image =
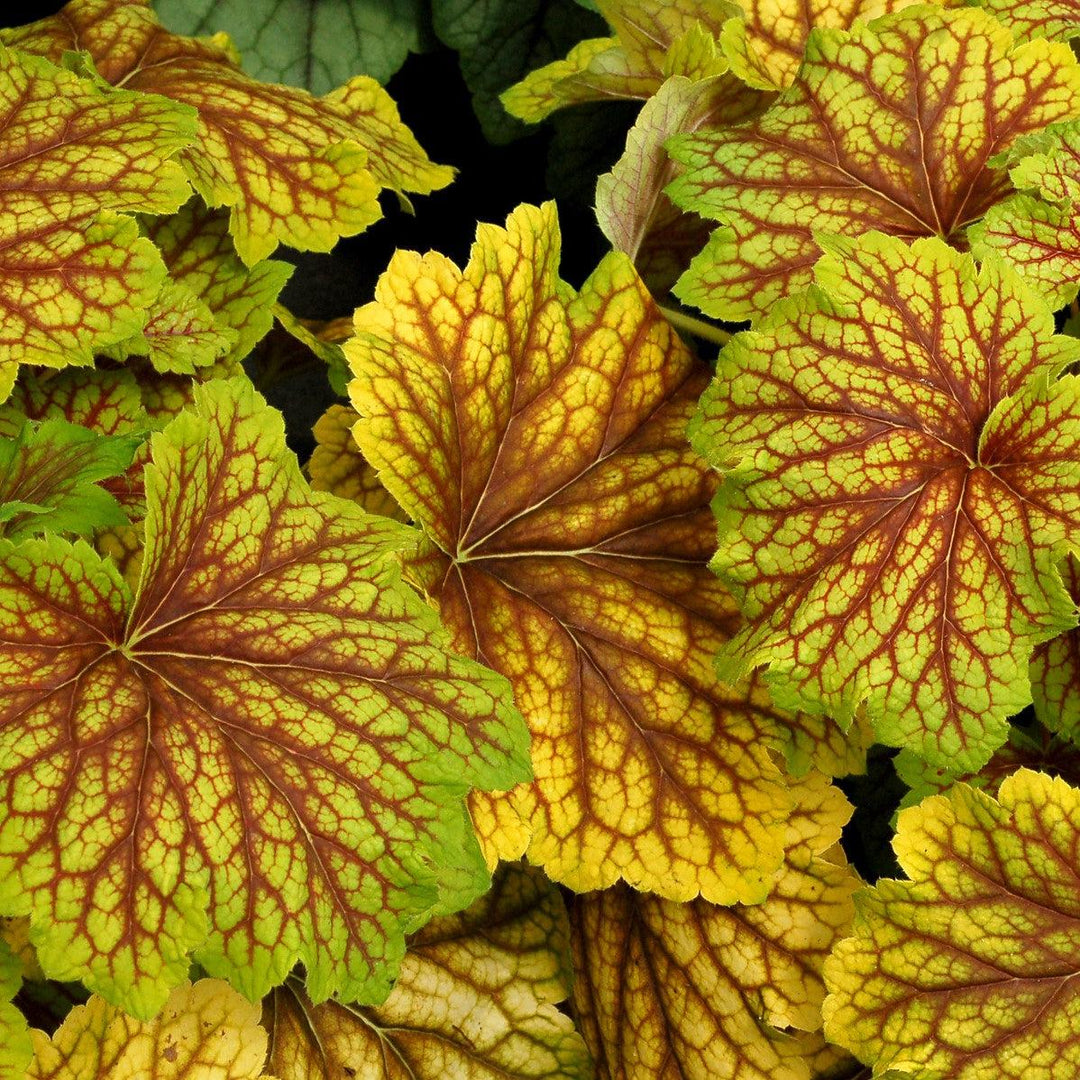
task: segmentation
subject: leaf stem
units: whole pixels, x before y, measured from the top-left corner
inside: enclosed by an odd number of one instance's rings
[[[701,319],[688,315],[677,309],[662,305],[658,305],[665,316],[675,329],[685,332],[697,338],[714,343],[722,347],[730,340],[732,334]]]

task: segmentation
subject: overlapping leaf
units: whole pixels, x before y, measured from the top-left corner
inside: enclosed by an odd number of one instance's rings
[[[398,252],[377,286],[376,301],[356,312],[356,337],[344,346],[356,377],[351,386],[360,450],[427,539],[408,571],[438,605],[459,649],[508,676],[533,734],[534,785],[517,790],[514,799],[473,799],[473,816],[491,860],[527,854],[558,880],[577,889],[602,888],[621,879],[676,899],[761,900],[780,861],[788,799],[765,749],[785,722],[757,684],[727,690],[712,675],[711,656],[737,625],[733,602],[705,565],[716,536],[708,507],[715,480],[686,443],[685,425],[708,375],[669,328],[624,254],[611,254],[577,293],[558,278],[559,233],[553,205],[517,208],[503,229],[483,224],[464,272],[441,255]]]
[[[725,649],[722,670],[732,678],[763,662],[777,702],[827,713],[844,721],[863,700],[881,742],[909,747],[932,764],[954,769],[978,769],[1006,739],[1006,719],[1031,701],[1027,668],[1035,645],[1073,625],[1076,613],[1054,563],[1066,545],[1080,545],[1080,378],[1056,372],[1080,357],[1080,342],[1054,334],[1051,314],[1039,297],[995,260],[976,270],[973,260],[932,237],[911,244],[876,232],[854,240],[834,238],[816,270],[821,287],[780,305],[757,331],[738,335],[727,348],[696,423],[696,445],[716,463],[734,465],[717,508],[723,535],[715,566],[736,592],[749,623]]]
[[[33,1052],[26,1022],[19,1010],[10,1001],[18,991],[22,978],[22,963],[4,940],[0,939],[0,1080],[24,1080],[26,1068]]]
[[[699,901],[677,904],[620,887],[573,899],[572,920],[576,976],[573,1001],[580,1023],[597,1065],[598,1080],[709,1080],[734,1076],[742,1080],[807,1080],[822,1074],[811,1066],[820,1053],[836,1064],[837,1054],[822,1054],[820,1007],[824,993],[820,969],[834,941],[849,929],[853,908],[850,897],[858,883],[836,848],[828,858],[820,854],[835,844],[850,807],[819,775],[798,786],[800,806],[791,819],[787,863],[770,897],[760,906],[722,908]]]
[[[51,1039],[40,1031],[34,1030],[34,1058],[26,1077],[31,1080],[195,1080],[273,1080],[263,1072],[268,1042],[267,1033],[259,1024],[259,1010],[221,980],[203,979],[193,985],[183,984],[173,991],[159,1017],[144,1021],[126,1015],[97,995],[73,1010]]]
[[[8,401],[0,409],[0,439],[17,439],[26,421],[64,421],[107,437],[104,445],[121,446],[125,440],[139,442],[151,423],[142,405],[139,385],[132,373],[126,370],[104,370],[93,368],[76,368],[58,372],[24,371]],[[128,515],[141,516],[144,509],[142,469],[149,457],[149,447],[145,444],[135,452],[129,467],[119,475],[105,480],[102,486],[115,497]]]
[[[315,94],[327,93],[357,73],[367,74],[384,84],[401,67],[410,51],[420,51],[422,43],[422,6],[419,0],[155,0],[155,7],[164,24],[175,33],[194,35],[226,30],[243,56],[243,68],[255,78],[301,86]]]
[[[1073,0],[981,0],[980,5],[995,16],[1021,39],[1041,37],[1063,40],[1075,37],[1080,33],[1080,4]]]
[[[1005,780],[996,799],[963,784],[901,813],[895,846],[902,868],[911,880],[884,880],[858,897],[854,936],[840,943],[824,968],[830,995],[825,1005],[826,1034],[881,1071],[892,1066],[906,1075],[954,1077],[966,1080],[1053,1080],[1075,1074],[1080,1064],[1080,1047],[1075,1020],[1080,988],[1080,899],[1075,856],[1080,828],[1080,794],[1061,780],[1023,769]]]
[[[733,71],[751,86],[764,90],[780,91],[793,83],[804,56],[810,32],[816,28],[850,29],[856,21],[866,22],[882,15],[912,6],[914,0],[812,0],[796,5],[777,0],[740,0],[741,14],[725,21],[720,36],[721,48]]]
[[[918,6],[845,30],[815,30],[809,37],[806,60],[795,82],[763,116],[740,127],[678,137],[669,143],[670,152],[686,168],[668,190],[677,205],[722,223],[675,289],[682,299],[717,317],[740,321],[766,312],[775,300],[808,284],[820,250],[814,233],[858,234],[873,229],[905,237],[932,235],[961,242],[963,230],[1010,190],[1008,175],[986,164],[1021,136],[1080,113],[1080,68],[1067,45],[1040,40],[1016,46],[1011,33],[982,11]]]
[[[0,437],[0,538],[15,542],[33,535],[65,533],[88,537],[95,529],[126,524],[128,520],[116,498],[97,482],[124,474],[143,440],[141,434],[108,436],[58,418],[36,423],[25,421],[14,437]]]
[[[263,1019],[273,1038],[268,1068],[280,1080],[335,1080],[347,1076],[383,1080],[593,1080],[587,1050],[569,1018],[555,1007],[570,994],[571,978],[567,916],[559,891],[536,869],[507,865],[497,874],[492,891],[462,915],[434,920],[410,940],[399,981],[384,1006],[365,1009],[330,1002],[313,1007],[293,979],[267,1000]]]
[[[432,164],[400,120],[393,102],[372,78],[359,75],[321,99],[300,89],[257,82],[242,71],[227,37],[196,39],[171,34],[162,28],[145,0],[71,0],[59,14],[1,35],[9,44],[59,60],[68,49],[86,50],[107,82],[163,95],[195,107],[199,118],[198,140],[181,157],[194,186],[210,207],[230,207],[230,230],[241,258],[250,266],[272,252],[279,242],[307,250],[328,250],[338,238],[360,232],[381,215],[377,197],[380,188],[426,193],[449,184],[453,170]]]
[[[174,156],[193,139],[196,120],[189,109],[158,97],[111,90],[44,61],[0,47],[0,117],[5,135],[0,152],[0,324],[0,401],[9,395],[20,362],[61,366],[90,363],[95,350],[138,333],[165,274],[161,260],[149,242],[138,239],[136,222],[119,211],[174,212],[191,191]]]
[[[1047,729],[1080,745],[1080,631],[1071,630],[1038,647],[1032,659],[1031,674],[1033,702],[1037,718]],[[1063,577],[1070,596],[1076,601],[1080,601],[1080,562],[1074,554],[1062,563]]]
[[[0,700],[0,912],[32,915],[42,968],[53,978],[77,978],[137,1016],[150,1016],[186,973],[192,950],[205,968],[256,998],[283,980],[298,959],[304,963],[312,999],[378,1000],[387,992],[403,950],[402,927],[469,903],[488,881],[479,849],[467,831],[462,800],[469,786],[506,787],[526,776],[523,727],[508,705],[504,681],[446,653],[433,614],[397,581],[391,557],[409,533],[332,496],[309,492],[285,447],[281,421],[243,380],[198,386],[193,406],[153,439],[153,464],[146,469],[146,549],[138,588],[132,597],[116,569],[83,544],[32,541],[4,550],[0,566],[3,696]]]
[[[723,74],[728,66],[717,41],[725,21],[739,14],[739,8],[728,0],[600,0],[599,8],[615,32],[615,37],[589,39],[576,45],[565,58],[535,70],[500,97],[509,113],[533,124],[565,105],[615,98],[649,98],[669,75],[683,75],[697,80]],[[737,98],[740,94],[752,105],[759,103],[760,96],[733,79],[728,82],[728,91]]]
[[[177,214],[145,222],[145,233],[161,251],[170,275],[171,287],[182,289],[197,306],[200,318],[216,338],[212,348],[197,356],[190,335],[175,337],[161,321],[161,299],[155,306],[143,335],[148,339],[150,360],[159,371],[193,374],[195,368],[218,361],[241,360],[273,326],[272,307],[293,269],[282,261],[265,260],[248,267],[237,257],[228,230],[228,214],[209,210],[197,199],[193,199]],[[170,362],[162,363],[162,353]]]

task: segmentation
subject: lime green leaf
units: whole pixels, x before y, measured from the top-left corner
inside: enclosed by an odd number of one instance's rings
[[[331,340],[324,334],[318,333],[312,329],[310,324],[296,317],[282,305],[278,304],[273,307],[273,313],[281,327],[305,350],[311,353],[326,364],[328,381],[336,394],[346,395],[349,378],[349,369],[340,344],[351,334],[351,323],[341,337],[336,340]]]
[[[717,43],[724,23],[739,14],[740,8],[727,0],[600,0],[599,8],[615,32],[614,37],[588,39],[575,46],[567,57],[535,70],[500,97],[510,114],[533,124],[566,105],[616,98],[649,99],[669,75],[681,75],[695,80],[722,75],[729,66]],[[759,103],[762,96],[730,78],[726,86],[732,97],[743,96],[751,103]]]
[[[96,529],[126,524],[128,520],[115,497],[98,485],[98,481],[124,474],[143,440],[142,434],[109,436],[61,419],[49,419],[34,423],[26,420],[15,437],[0,437],[0,538],[16,542],[33,535],[64,533],[87,536]]]
[[[139,385],[130,371],[78,368],[56,372],[24,370],[8,402],[0,407],[0,438],[16,439],[26,420],[64,420],[106,436],[130,436],[146,432],[151,424],[143,407]],[[102,486],[115,496],[127,514],[141,517],[145,508],[142,483],[142,469],[149,457],[149,447],[144,443],[136,453],[130,467],[122,476],[106,479]]]
[[[426,193],[449,184],[453,170],[432,164],[399,118],[392,100],[373,79],[359,75],[321,99],[300,89],[261,83],[242,72],[228,37],[186,38],[163,31],[146,0],[71,0],[59,14],[0,35],[9,44],[59,60],[70,49],[86,50],[107,82],[166,96],[195,107],[199,118],[199,138],[181,157],[194,187],[210,207],[230,207],[230,229],[240,257],[250,266],[271,253],[280,242],[306,250],[328,251],[340,237],[357,234],[382,215],[377,198],[380,188]]]
[[[354,430],[364,457],[426,537],[406,572],[437,605],[460,650],[508,676],[532,732],[535,782],[503,798],[474,797],[470,807],[490,861],[527,855],[560,882],[580,891],[605,887],[621,879],[678,900],[761,901],[781,860],[789,797],[769,753],[788,722],[756,681],[726,688],[715,676],[711,657],[738,625],[734,602],[706,565],[716,537],[709,505],[716,479],[686,442],[686,424],[709,374],[672,331],[624,254],[609,254],[578,292],[558,278],[561,241],[554,205],[517,207],[503,227],[483,224],[464,270],[437,253],[398,252],[377,285],[375,301],[355,313],[356,336],[344,347],[355,375],[350,394],[361,419]]]
[[[1070,630],[1039,646],[1033,655],[1030,672],[1035,713],[1040,722],[1051,731],[1062,736],[1080,746],[1080,630]],[[1062,572],[1067,590],[1074,601],[1080,601],[1080,562],[1075,555],[1071,555],[1062,563]]]
[[[598,178],[595,203],[598,224],[614,249],[628,253],[654,294],[666,293],[704,245],[711,227],[695,214],[681,211],[673,205],[664,190],[675,176],[677,167],[663,147],[671,135],[743,121],[755,112],[756,100],[743,94],[731,95],[731,81],[722,77],[696,81],[674,75],[645,103],[627,139],[625,152],[611,171]]]
[[[473,96],[473,106],[488,140],[496,143],[509,141],[525,132],[523,126],[506,112],[498,97],[500,93],[533,68],[554,59],[583,38],[603,30],[603,21],[583,10],[571,0],[432,0],[433,27],[441,41],[458,53],[462,74]]]
[[[5,551],[0,566],[0,666],[9,690],[0,718],[0,912],[32,915],[42,967],[51,978],[76,978],[139,1017],[151,1016],[186,972],[192,950],[206,970],[258,998],[303,961],[312,999],[379,1000],[388,991],[403,950],[403,934],[438,908],[467,905],[488,883],[479,847],[463,834],[463,798],[470,786],[507,787],[527,776],[525,734],[501,679],[447,653],[433,613],[398,582],[393,556],[410,532],[332,496],[310,492],[285,447],[282,421],[244,381],[197,385],[193,405],[153,439],[153,464],[146,468],[146,549],[138,588],[132,597],[115,567],[82,544],[31,541]],[[445,882],[465,882],[454,895]]]
[[[265,260],[248,267],[236,255],[228,230],[228,214],[209,210],[199,199],[193,199],[175,215],[153,219],[145,223],[145,232],[160,250],[172,279],[194,293],[209,308],[218,329],[231,337],[230,347],[221,355],[224,360],[242,360],[270,329],[273,322],[272,307],[292,272],[292,265],[281,261]]]
[[[932,237],[912,243],[872,232],[856,240],[833,238],[817,268],[819,287],[779,305],[757,330],[739,335],[726,348],[695,425],[695,445],[717,465],[733,465],[717,506],[723,535],[714,566],[735,591],[749,623],[724,650],[721,670],[732,679],[758,664],[771,664],[767,679],[779,705],[825,712],[845,722],[864,700],[879,741],[910,748],[933,765],[977,770],[1006,739],[1006,719],[1031,701],[1027,670],[1034,646],[1075,624],[1075,611],[1053,563],[1066,543],[1080,544],[1080,377],[1052,375],[1080,357],[1080,342],[1054,334],[1052,316],[1041,299],[995,260],[976,270],[973,260]]]
[[[1080,792],[1060,780],[1023,769],[1002,782],[997,800],[964,784],[901,813],[894,847],[908,880],[884,880],[858,896],[854,935],[838,945],[824,967],[830,995],[824,1008],[827,1036],[882,1072],[889,1068],[918,1077],[962,1077],[966,1080],[1048,1080],[1075,1075],[1080,1066],[1080,1043],[1076,1040],[1077,976],[1080,948],[1076,926],[1080,905],[1075,859],[1080,822]]]
[[[26,1022],[19,1009],[10,1002],[19,989],[22,979],[22,962],[5,941],[0,939],[0,1080],[24,1080],[26,1068],[32,1057],[32,1047]]]
[[[0,48],[0,112],[5,137],[0,153],[0,303],[3,313],[0,335],[0,401],[9,395],[20,362],[58,366],[90,363],[95,351],[139,332],[164,275],[161,259],[148,241],[138,239],[136,223],[116,211],[172,212],[191,192],[179,163],[171,160],[194,136],[194,117],[189,109],[159,97],[112,90],[34,57]]]
[[[316,94],[326,93],[356,74],[366,74],[384,84],[401,66],[410,52],[422,51],[423,19],[421,0],[155,0],[154,5],[163,23],[173,32],[192,36],[226,30],[242,54],[244,70],[257,79],[300,86]]]
[[[128,1080],[135,1077],[156,1080],[274,1080],[263,1073],[268,1041],[267,1033],[259,1024],[259,1007],[248,1002],[221,980],[203,979],[193,985],[180,985],[170,996],[160,1016],[147,1022],[130,1017],[97,996],[74,1008],[51,1039],[42,1032],[34,1030],[34,1058],[26,1080]]]
[[[1063,778],[1069,783],[1080,782],[1080,748],[1055,735],[1042,725],[1036,724],[1030,730],[1011,726],[1007,742],[997,750],[988,762],[977,771],[956,773],[929,765],[908,751],[901,751],[893,760],[898,777],[910,788],[900,807],[915,805],[927,796],[942,793],[959,780],[994,795],[1004,779],[1021,768],[1028,768]]]
[[[464,914],[434,920],[410,940],[400,978],[385,1004],[377,1008],[352,1007],[335,1002],[312,1006],[295,980],[290,980],[267,1000],[263,1018],[273,1038],[268,1069],[283,1080],[335,1080],[350,1076],[380,1080],[593,1080],[588,1054],[570,1019],[556,1007],[568,997],[572,980],[567,916],[560,893],[539,870],[510,864],[497,872],[492,890]]]
[[[986,164],[1024,134],[1080,114],[1080,68],[1067,45],[1040,41],[1015,46],[1011,33],[982,11],[919,6],[845,30],[815,30],[809,37],[806,60],[795,82],[761,118],[739,127],[674,138],[668,148],[686,170],[668,189],[676,204],[722,223],[675,289],[676,295],[711,315],[735,321],[760,316],[779,297],[807,286],[820,251],[814,233],[853,235],[875,229],[905,237],[935,235],[954,241],[1009,190],[1008,176]]]
[[[733,1076],[743,1080],[806,1080],[837,1064],[838,1055],[825,1051],[821,1037],[822,966],[832,944],[849,930],[853,911],[851,896],[859,883],[835,844],[851,809],[840,794],[819,776],[795,785],[799,806],[790,823],[787,861],[770,897],[758,906],[715,907],[699,899],[682,905],[620,887],[572,899],[571,914],[575,963],[574,1010],[597,1065],[598,1080],[716,1080]],[[822,1069],[811,1071],[814,1062],[822,1059]]]

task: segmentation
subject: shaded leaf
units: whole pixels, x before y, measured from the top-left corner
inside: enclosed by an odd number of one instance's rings
[[[854,935],[839,944],[824,967],[830,994],[824,1009],[828,1036],[883,1072],[892,1066],[905,1075],[963,1077],[967,1080],[1046,1080],[1074,1073],[1080,1064],[1076,1027],[1079,896],[1075,865],[1080,795],[1063,781],[1023,769],[1002,782],[997,800],[962,783],[901,813],[894,846],[908,880],[884,880],[858,896]]]
[[[84,1005],[76,1006],[51,1039],[34,1030],[34,1058],[26,1080],[127,1080],[138,1076],[142,1080],[273,1080],[262,1072],[267,1052],[267,1034],[259,1025],[259,1010],[221,980],[203,979],[193,985],[183,984],[173,991],[159,1016],[152,1020],[135,1020],[95,995]]]
[[[392,100],[372,78],[359,75],[321,99],[300,89],[258,82],[242,72],[227,36],[198,39],[171,34],[161,27],[146,0],[71,0],[58,15],[0,34],[6,43],[59,60],[69,49],[87,50],[105,81],[135,90],[159,93],[196,108],[199,119],[198,140],[180,157],[194,186],[210,207],[230,207],[230,229],[240,257],[251,266],[283,243],[305,250],[328,251],[340,237],[357,234],[382,215],[377,198],[380,188],[426,193],[449,184],[453,170],[432,164],[399,118]]]
[[[505,143],[525,133],[523,125],[507,113],[499,97],[500,93],[535,67],[558,57],[582,38],[603,31],[603,21],[580,7],[572,0],[431,0],[434,31],[443,43],[458,53],[462,75],[472,95],[473,106],[486,138],[492,143]]]
[[[18,990],[22,979],[22,963],[5,940],[0,939],[0,1080],[24,1080],[26,1068],[32,1057],[32,1047],[26,1021],[18,1009],[10,1002]]]
[[[837,1055],[822,1050],[820,1005],[825,992],[819,972],[831,946],[849,928],[853,910],[850,896],[859,883],[834,845],[850,809],[839,792],[818,776],[797,786],[799,806],[791,818],[787,862],[770,897],[761,905],[723,908],[698,900],[680,905],[620,886],[573,899],[571,910],[576,975],[573,1006],[597,1064],[598,1080],[712,1080],[735,1076],[742,1080],[809,1080],[814,1059],[833,1066]]]
[[[90,364],[95,351],[138,333],[165,274],[160,258],[149,242],[138,238],[136,222],[116,211],[172,212],[180,206],[190,191],[179,163],[171,159],[194,138],[194,117],[189,109],[159,97],[112,90],[45,61],[0,47],[0,120],[5,134],[0,154],[0,401],[9,395],[20,363],[60,366]]]
[[[281,418],[241,380],[196,386],[193,405],[153,439],[153,464],[146,468],[146,548],[138,587],[133,597],[114,566],[81,544],[29,541],[1,552],[0,661],[6,690],[0,702],[0,912],[31,915],[42,969],[52,978],[77,978],[136,1016],[150,1017],[187,972],[190,956],[255,999],[303,962],[312,999],[379,1000],[388,992],[403,950],[403,934],[435,912],[467,905],[488,884],[480,851],[466,831],[463,798],[471,784],[507,787],[526,776],[524,729],[508,705],[504,681],[446,653],[434,615],[398,582],[393,555],[410,533],[343,500],[309,491],[285,445]]]
[[[1080,33],[1080,4],[1075,0],[996,0],[980,0],[980,5],[991,13],[1020,39],[1043,37],[1059,40],[1064,40],[1075,37]]]
[[[13,438],[0,437],[0,538],[15,542],[44,533],[89,536],[95,529],[126,524],[127,518],[115,497],[97,483],[125,473],[143,439],[142,434],[108,436],[59,418],[35,422],[26,421]]]
[[[155,0],[154,5],[163,23],[173,32],[192,36],[226,30],[242,54],[244,70],[257,79],[300,86],[316,94],[325,94],[357,73],[366,74],[385,84],[404,62],[409,52],[421,51],[423,23],[421,0]]]
[[[986,163],[1022,135],[1080,113],[1080,68],[1067,45],[1040,41],[1015,46],[1011,33],[982,11],[919,6],[845,30],[815,30],[809,37],[806,60],[795,82],[763,116],[743,126],[674,138],[668,148],[685,169],[668,190],[677,205],[722,223],[674,290],[680,298],[713,316],[734,321],[760,316],[779,297],[807,286],[820,251],[815,234],[832,233],[850,236],[874,229],[905,237],[932,235],[962,243],[964,228],[1011,190],[1007,175]]]
[[[356,377],[349,390],[361,420],[354,430],[363,454],[426,539],[406,571],[436,603],[460,651],[507,675],[532,731],[535,783],[506,798],[474,797],[471,810],[490,862],[523,854],[574,890],[604,887],[621,879],[681,901],[700,894],[716,902],[761,901],[781,860],[788,797],[768,753],[788,723],[756,683],[724,688],[713,674],[711,656],[738,626],[733,601],[705,565],[716,535],[709,507],[715,479],[685,441],[686,422],[708,377],[654,305],[625,254],[609,254],[578,293],[557,277],[561,241],[553,204],[515,209],[504,228],[482,224],[464,271],[441,255],[398,252],[377,285],[375,301],[356,312],[356,336],[344,347]]]
[[[1066,545],[1080,543],[1080,378],[1055,374],[1080,356],[1080,343],[1055,333],[1051,314],[1039,297],[994,259],[981,267],[935,238],[906,242],[874,232],[856,240],[833,238],[815,272],[821,286],[779,305],[757,330],[738,335],[727,347],[695,423],[695,445],[716,464],[731,467],[716,507],[723,535],[714,566],[734,590],[749,624],[723,649],[721,672],[732,679],[761,664],[778,705],[827,713],[845,724],[863,701],[879,741],[909,748],[934,766],[977,770],[1006,739],[1007,719],[1031,701],[1028,666],[1035,645],[1076,624],[1075,610],[1054,565]]]
[[[434,920],[410,940],[399,980],[384,1006],[366,1009],[330,1002],[313,1007],[293,979],[267,999],[263,1018],[273,1037],[269,1067],[279,1080],[334,1080],[349,1076],[383,1080],[591,1080],[592,1072],[587,1052],[570,1019],[555,1007],[569,995],[572,978],[566,913],[559,891],[536,869],[515,865],[501,867],[490,892],[461,915]]]
[[[647,99],[653,95],[668,76],[679,75],[696,80],[722,75],[729,66],[717,43],[725,21],[739,14],[740,8],[727,0],[600,0],[598,6],[613,30],[615,36],[582,41],[564,58],[533,71],[500,97],[510,114],[534,124],[554,111],[568,105],[619,98]],[[761,98],[736,79],[728,79],[727,92],[733,96],[744,95],[752,104]]]
[[[1062,736],[1080,746],[1080,631],[1072,629],[1039,646],[1033,656],[1030,670],[1034,709],[1037,718],[1048,730]],[[1061,568],[1066,588],[1074,602],[1080,602],[1080,562],[1074,553],[1063,561]]]

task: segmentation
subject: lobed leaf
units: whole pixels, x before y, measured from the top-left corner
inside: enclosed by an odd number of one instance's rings
[[[1035,716],[1048,730],[1064,737],[1080,747],[1080,632],[1072,629],[1039,646],[1033,656],[1030,670]],[[1061,568],[1066,589],[1073,601],[1080,601],[1080,562],[1074,553],[1064,561]]]
[[[1080,68],[1067,45],[1039,40],[1017,46],[1010,32],[981,10],[917,6],[847,30],[814,30],[808,39],[806,59],[795,82],[763,116],[738,127],[676,137],[668,148],[685,170],[667,190],[677,205],[721,223],[674,290],[679,297],[715,317],[736,321],[760,316],[780,297],[807,286],[821,249],[814,236],[825,233],[853,236],[874,229],[907,238],[931,234],[961,244],[964,229],[1010,191],[1008,177],[987,163],[1023,135],[1080,113]]]
[[[14,542],[45,533],[89,536],[95,529],[126,524],[128,520],[116,498],[97,482],[125,474],[143,440],[142,434],[105,435],[62,419],[49,419],[38,422],[24,421],[14,437],[0,437],[0,538]]]
[[[851,895],[859,883],[837,850],[822,854],[835,844],[850,810],[842,796],[819,776],[797,785],[799,807],[791,818],[787,862],[770,897],[758,906],[717,907],[700,900],[678,904],[618,886],[600,893],[574,898],[571,909],[576,975],[573,1006],[596,1062],[598,1080],[707,1080],[732,1076],[744,1080],[808,1080],[828,1074],[841,1055],[825,1052],[821,1038],[822,964],[832,945],[849,928],[853,910]]]
[[[588,1053],[571,1020],[556,1008],[569,995],[572,978],[567,917],[560,893],[539,870],[509,864],[498,871],[491,891],[461,915],[434,920],[410,940],[399,980],[384,1006],[365,1009],[332,1001],[313,1007],[295,980],[290,980],[266,1001],[263,1019],[273,1038],[269,1066],[280,1080],[337,1080],[344,1075],[383,1080],[593,1080]]]
[[[203,979],[193,985],[183,984],[172,992],[160,1016],[150,1021],[134,1019],[95,995],[87,1004],[75,1007],[51,1039],[41,1031],[33,1031],[34,1057],[26,1080],[127,1080],[136,1076],[148,1080],[274,1080],[262,1072],[267,1053],[267,1034],[259,1025],[259,1010],[221,980]]]
[[[406,571],[437,605],[459,649],[509,677],[532,732],[535,782],[505,799],[474,798],[471,810],[490,862],[523,854],[574,890],[602,889],[620,879],[680,901],[700,894],[716,902],[761,901],[780,862],[789,800],[767,750],[793,721],[776,711],[758,683],[723,688],[712,672],[711,655],[738,625],[733,601],[705,565],[716,535],[708,506],[716,482],[686,442],[685,426],[708,375],[666,323],[624,254],[608,255],[578,293],[558,278],[560,236],[553,204],[515,209],[503,229],[483,224],[464,271],[439,254],[397,253],[378,283],[375,301],[356,312],[356,336],[344,346],[355,376],[349,391],[361,419],[355,430],[362,453],[426,539]]]
[[[191,956],[254,999],[284,980],[297,960],[304,964],[311,999],[378,1000],[387,993],[403,951],[403,929],[470,902],[488,883],[482,858],[464,817],[463,798],[470,786],[508,787],[527,776],[524,728],[508,704],[503,680],[447,653],[433,614],[398,582],[392,554],[410,538],[402,527],[307,488],[285,446],[281,420],[242,379],[196,386],[192,406],[153,438],[153,464],[146,468],[145,554],[134,596],[115,567],[82,544],[28,541],[0,557],[0,668],[5,673],[0,716],[0,912],[31,915],[42,967],[51,978],[78,979],[139,1018],[152,1015],[187,972]]]
[[[432,164],[399,118],[392,100],[372,78],[359,75],[321,99],[300,89],[258,82],[245,74],[227,37],[187,38],[164,31],[146,0],[72,0],[56,15],[0,34],[6,43],[59,60],[70,49],[86,50],[107,82],[164,96],[196,108],[199,120],[198,139],[180,158],[195,189],[210,207],[230,207],[230,229],[239,255],[249,267],[271,253],[280,242],[305,250],[328,251],[340,237],[357,234],[380,217],[379,188],[426,193],[449,184],[453,170]]]
[[[174,156],[193,140],[195,119],[189,109],[160,97],[109,89],[40,59],[0,47],[0,120],[5,134],[0,154],[0,310],[0,402],[10,394],[20,362],[58,367],[91,363],[95,351],[139,332],[164,275],[161,259],[148,241],[138,239],[136,223],[118,211],[173,212],[191,191]]]
[[[242,54],[244,70],[257,79],[300,86],[316,94],[326,93],[358,72],[369,75],[384,85],[401,66],[410,52],[422,51],[422,17],[420,0],[155,0],[155,7],[164,24],[175,33],[196,35],[221,30],[227,31]]]
[[[824,712],[845,723],[863,701],[879,741],[909,748],[933,765],[975,770],[1006,740],[1006,719],[1031,701],[1027,668],[1034,646],[1075,624],[1075,611],[1054,564],[1066,546],[1080,543],[1080,379],[1056,374],[1080,355],[1080,344],[1053,333],[1053,317],[1040,299],[995,260],[976,270],[973,260],[932,237],[911,244],[876,232],[855,240],[832,238],[816,272],[821,286],[778,306],[757,331],[740,334],[728,345],[694,424],[694,444],[716,464],[732,466],[717,504],[722,536],[714,566],[735,591],[749,624],[723,649],[722,674],[733,679],[764,662],[774,698],[785,707]]]
[[[1064,40],[1076,37],[1080,31],[1080,4],[1073,0],[984,0],[979,4],[1015,33],[1018,39],[1045,38]]]
[[[996,800],[964,783],[901,813],[894,847],[908,880],[884,880],[856,897],[855,934],[837,946],[824,967],[830,994],[824,1008],[827,1036],[881,1071],[893,1067],[904,1075],[953,1077],[959,1080],[1054,1080],[1074,1074],[1080,1062],[1080,1048],[1076,1036],[1080,902],[1075,865],[1080,795],[1063,781],[1023,769],[1003,781]]]
[[[5,940],[0,939],[0,1080],[24,1080],[33,1051],[26,1022],[19,1009],[10,1002],[19,989],[22,979],[22,962]]]
[[[740,13],[738,6],[726,0],[599,0],[598,8],[615,32],[615,37],[587,39],[574,47],[565,59],[540,67],[500,96],[508,112],[530,123],[537,123],[552,112],[567,105],[618,98],[647,99],[655,93],[667,76],[680,75],[696,80],[722,75],[729,66],[716,41],[726,20]],[[732,96],[744,95],[747,113],[761,98],[732,78],[726,86]]]

